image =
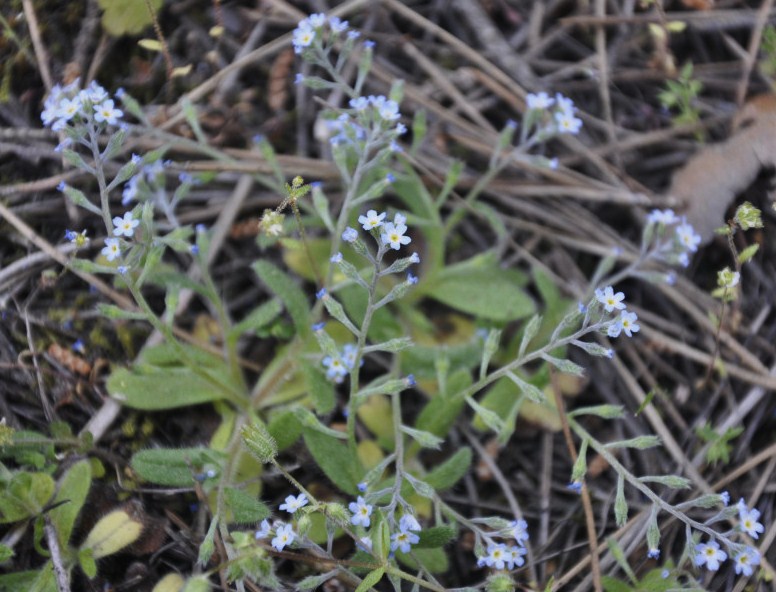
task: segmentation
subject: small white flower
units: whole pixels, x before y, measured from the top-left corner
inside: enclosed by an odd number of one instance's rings
[[[325,13],[316,13],[309,15],[306,20],[312,28],[319,28],[325,25],[327,18]]]
[[[735,573],[746,576],[751,576],[753,573],[753,566],[759,565],[761,560],[759,552],[752,548],[748,547],[743,551],[735,556]]]
[[[139,224],[139,220],[134,219],[131,211],[129,211],[124,214],[123,218],[118,216],[113,218],[113,223],[115,227],[113,231],[114,236],[119,236],[132,237],[136,228]]]
[[[265,538],[269,535],[271,528],[270,524],[269,524],[268,520],[264,519],[261,523],[260,529],[255,532],[255,537],[257,540],[260,539]]]
[[[556,93],[555,99],[555,103],[558,108],[560,112],[570,115],[573,115],[576,110],[573,100],[560,94],[561,93]]]
[[[109,262],[111,262],[121,255],[121,250],[119,240],[115,238],[107,238],[105,241],[105,245],[101,251],[101,254],[105,256]]]
[[[697,248],[701,241],[701,237],[695,232],[693,226],[686,222],[684,222],[676,228],[676,234],[681,244],[690,252],[696,252]]]
[[[558,132],[562,134],[567,133],[574,135],[578,133],[582,125],[582,121],[571,113],[563,111],[555,112],[555,118]]]
[[[383,221],[386,216],[386,213],[382,213],[378,214],[375,210],[369,210],[366,215],[362,215],[358,217],[358,222],[362,224],[363,229],[369,231],[375,228],[377,228],[383,225]]]
[[[553,105],[555,101],[545,92],[538,92],[540,93],[526,95],[526,104],[529,110],[543,110],[547,109]]]
[[[753,538],[755,539],[759,538],[759,533],[764,532],[764,527],[758,520],[760,516],[760,512],[754,508],[750,510],[744,506],[743,510],[739,504],[739,513],[740,525],[743,531]]]
[[[490,567],[494,567],[496,569],[502,570],[506,568],[506,562],[511,558],[508,550],[506,544],[491,544],[488,548],[488,554],[485,559],[485,563]]]
[[[303,49],[310,46],[314,40],[316,35],[315,30],[308,25],[303,27],[301,22],[299,27],[293,31],[292,42],[296,54],[302,53]]]
[[[619,321],[622,331],[624,331],[628,337],[632,337],[632,333],[637,333],[640,329],[640,325],[636,323],[637,319],[636,313],[623,310],[621,313]]]
[[[655,209],[647,216],[647,221],[653,223],[658,223],[666,225],[670,225],[679,222],[679,219],[672,209],[663,210]]]
[[[329,27],[333,33],[338,34],[347,30],[349,25],[348,21],[343,21],[337,17],[331,17],[329,20]]]
[[[401,518],[399,524],[399,529],[405,531],[415,531],[419,532],[423,529],[415,517],[411,514],[404,514]]]
[[[296,536],[290,524],[279,526],[276,532],[276,536],[272,539],[271,544],[277,551],[282,551],[285,546],[292,544]]]
[[[66,97],[61,99],[57,108],[56,114],[56,118],[63,123],[72,119],[75,115],[79,113],[82,107],[80,99],[76,96],[71,99]]]
[[[604,305],[606,312],[611,312],[616,309],[621,310],[625,309],[625,305],[622,301],[624,298],[624,293],[620,292],[614,293],[612,286],[606,286],[603,291],[597,290],[596,293],[596,298],[600,303]]]
[[[118,123],[118,119],[122,117],[123,113],[122,111],[114,107],[114,100],[108,99],[94,106],[95,116],[95,121],[100,122],[104,122],[110,125],[115,125]]]
[[[521,566],[525,563],[523,556],[527,554],[527,549],[521,547],[515,546],[508,546],[506,553],[506,557],[507,567],[511,570]]]
[[[395,250],[399,250],[402,246],[410,243],[412,239],[404,234],[407,230],[406,225],[399,225],[397,226],[389,222],[384,225],[384,230],[381,234],[381,239],[383,243],[388,245]]]
[[[526,521],[521,519],[511,522],[511,535],[515,540],[518,545],[524,546],[526,541],[530,538],[527,530],[528,526]]]
[[[348,369],[340,357],[325,356],[322,361],[323,366],[327,368],[326,377],[337,384],[342,383],[345,377],[348,373]]]
[[[281,504],[279,507],[280,510],[284,510],[292,514],[296,512],[299,509],[307,504],[308,500],[305,494],[301,493],[297,497],[290,495],[285,498],[285,503]]]
[[[616,338],[622,333],[623,327],[620,319],[617,319],[610,324],[607,328],[607,335],[612,338]]]
[[[349,243],[352,243],[356,241],[358,237],[358,233],[355,229],[351,227],[347,227],[345,231],[342,234],[342,240]]]
[[[392,535],[391,538],[390,549],[395,552],[398,548],[402,553],[409,553],[411,549],[411,545],[419,543],[419,536],[411,532],[403,530]]]
[[[707,543],[703,544],[697,544],[695,547],[696,554],[694,561],[696,566],[702,566],[705,564],[708,570],[713,571],[717,571],[722,563],[727,559],[727,554],[719,548],[719,544],[715,541],[711,540]]]
[[[406,223],[406,218],[407,217],[402,214],[397,212],[394,216],[394,218],[393,222],[395,226],[405,225]]]
[[[372,505],[367,504],[362,496],[358,496],[357,501],[349,503],[349,508],[353,515],[351,518],[351,523],[356,526],[361,525],[367,528],[370,526],[372,509],[373,509]]]

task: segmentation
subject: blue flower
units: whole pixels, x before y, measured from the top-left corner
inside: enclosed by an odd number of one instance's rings
[[[660,554],[660,550],[656,548],[652,548],[648,550],[647,557],[655,560],[659,559]]]
[[[414,285],[418,283],[418,277],[408,272],[407,277],[407,283],[411,285]]]
[[[276,532],[276,537],[273,538],[271,544],[278,551],[282,551],[285,546],[292,544],[296,536],[290,524],[279,526]]]
[[[316,291],[316,298],[318,299],[322,299],[327,296],[327,292],[325,288],[321,288],[317,293]]]
[[[708,570],[713,571],[717,571],[722,563],[727,559],[727,554],[721,550],[718,543],[711,539],[708,543],[698,544],[695,547],[696,555],[694,559],[695,565],[700,567],[705,564]]]
[[[373,506],[366,503],[363,497],[358,496],[357,501],[349,503],[349,510],[354,514],[351,518],[351,523],[356,526],[361,525],[367,528],[370,526],[371,518],[370,518],[373,508]]]
[[[325,322],[319,322],[314,324],[313,324],[311,328],[315,332],[323,330],[326,324]]]
[[[299,509],[307,504],[308,500],[305,494],[303,492],[297,496],[290,495],[285,498],[285,503],[281,504],[279,507],[280,510],[284,510],[292,514],[296,512]]]
[[[342,234],[342,238],[345,242],[352,243],[356,241],[358,237],[358,233],[355,229],[351,227],[347,227],[345,231]]]

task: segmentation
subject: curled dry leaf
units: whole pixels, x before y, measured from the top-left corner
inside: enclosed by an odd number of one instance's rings
[[[668,193],[685,204],[684,214],[702,238],[702,244],[708,243],[714,235],[714,229],[725,225],[725,212],[737,195],[755,181],[762,169],[776,167],[776,95],[757,96],[746,104],[735,118],[734,127],[737,131],[725,142],[704,147],[681,169],[675,173]]]

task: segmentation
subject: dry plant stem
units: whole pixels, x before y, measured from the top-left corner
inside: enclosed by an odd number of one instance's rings
[[[617,146],[618,144],[614,123],[611,104],[611,98],[609,88],[609,67],[606,46],[606,36],[604,27],[600,25],[596,27],[596,33],[595,44],[598,61],[599,81],[599,95],[603,108],[607,134],[610,144]],[[606,17],[606,0],[595,0],[595,15],[601,17]],[[615,162],[620,163],[620,152],[618,148],[614,153]]]
[[[491,456],[485,449],[480,442],[469,430],[464,428],[462,432],[467,439],[477,452],[480,458],[488,467],[503,493],[508,503],[514,518],[519,520],[524,518],[523,514],[511,488],[500,468]],[[532,581],[538,582],[532,547],[530,541],[525,541],[525,547],[528,552],[527,557],[527,563],[530,575]]]
[[[27,21],[39,71],[47,91],[50,91],[53,85],[52,79],[48,64],[48,57],[47,52],[43,44],[37,19],[32,0],[23,0],[23,10]]]
[[[65,567],[55,528],[51,522],[50,518],[47,514],[44,518],[44,533],[51,557],[58,592],[70,592],[70,579],[68,571]]]
[[[773,6],[774,0],[764,0],[760,8],[757,13],[757,17],[750,38],[746,56],[742,67],[741,78],[737,87],[736,94],[736,102],[740,109],[745,99],[751,73],[756,60],[764,28],[768,22],[770,13]]]
[[[590,552],[591,567],[594,589],[598,592],[603,592],[597,542],[597,536],[591,500],[587,486],[583,481],[580,493],[583,505]],[[572,464],[576,462],[578,454],[572,437],[562,395],[556,383],[556,373],[551,371],[552,390],[557,411],[560,419],[565,441],[567,446]]]
[[[165,63],[167,79],[168,83],[172,82],[174,66],[164,35],[160,26],[156,12],[153,8],[149,0],[144,0],[148,13],[152,21],[155,33],[160,44]]]

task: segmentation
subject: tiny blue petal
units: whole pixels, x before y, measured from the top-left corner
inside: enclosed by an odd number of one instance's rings
[[[327,294],[327,292],[325,288],[321,288],[316,294],[316,298],[319,299],[320,299],[324,298]]]

